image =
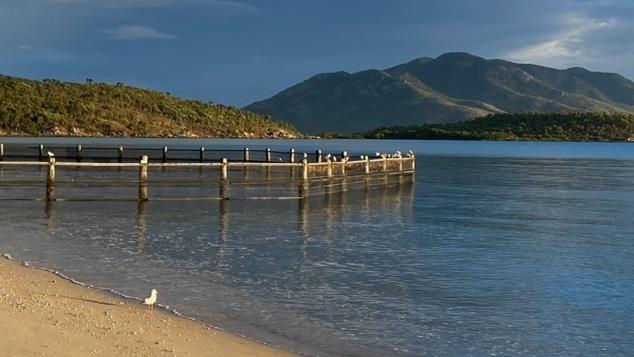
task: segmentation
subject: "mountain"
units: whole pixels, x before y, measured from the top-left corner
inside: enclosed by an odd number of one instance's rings
[[[292,125],[272,120],[269,116],[253,113],[228,106],[178,98],[165,93],[126,86],[121,83],[114,85],[97,83],[87,80],[86,84],[66,83],[55,80],[36,81],[0,75],[0,135],[97,136],[189,137],[239,137],[250,138],[273,137],[296,137],[301,136]]]
[[[448,53],[435,58],[421,58],[383,70],[368,70],[355,73],[340,72],[319,74],[287,89],[268,99],[250,104],[245,109],[291,122],[299,129],[311,133],[334,131],[348,133],[358,132],[382,126],[459,122],[490,114],[517,112],[634,112],[634,83],[618,74],[592,72],[582,68],[573,68],[561,70],[530,64],[520,64],[502,60],[489,60],[466,53]]]

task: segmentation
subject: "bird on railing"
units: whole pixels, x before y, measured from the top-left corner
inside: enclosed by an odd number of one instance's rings
[[[378,158],[379,157],[383,155],[379,152],[375,152],[377,153],[375,154]]]
[[[144,303],[142,304],[148,305],[150,310],[153,310],[153,306],[156,302],[158,293],[156,289],[152,289],[149,297],[144,299]]]
[[[408,153],[412,156],[414,156],[414,152],[411,150],[409,150]]]
[[[336,156],[332,156],[332,161],[335,162],[337,161],[337,157]]]
[[[48,157],[52,158],[55,157],[54,153],[53,153],[49,151],[47,153]]]

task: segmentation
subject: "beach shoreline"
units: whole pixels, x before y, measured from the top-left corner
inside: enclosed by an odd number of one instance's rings
[[[291,352],[256,342],[178,315],[165,309],[157,308],[151,311],[136,300],[127,299],[105,291],[80,284],[47,270],[25,266],[18,261],[0,258],[0,335],[4,337],[0,347],[0,355],[7,356],[190,356],[297,356]]]

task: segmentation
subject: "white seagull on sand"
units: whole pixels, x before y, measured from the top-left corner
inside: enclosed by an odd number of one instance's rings
[[[153,306],[156,302],[158,293],[157,290],[153,289],[152,288],[150,296],[144,300],[144,304],[149,306],[150,310],[154,309],[153,308]]]

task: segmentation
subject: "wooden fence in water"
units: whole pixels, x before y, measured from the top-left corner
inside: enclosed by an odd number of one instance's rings
[[[260,150],[207,150],[203,147],[196,149],[140,148],[125,149],[121,146],[113,148],[56,147],[39,146],[23,148],[12,155],[5,155],[5,146],[0,143],[0,199],[77,200],[200,200],[253,199],[303,199],[313,196],[358,189],[369,189],[379,186],[403,184],[406,180],[413,180],[415,168],[415,155],[411,152],[405,155],[399,153],[391,154],[357,155],[354,159],[345,152],[335,155],[316,150],[313,154],[297,153],[294,148],[285,152],[268,149]],[[21,187],[25,193],[36,197],[13,197],[7,194],[13,187]],[[224,154],[220,157],[210,158],[211,153]],[[138,155],[136,160],[131,157],[128,151]],[[45,189],[41,196],[37,188]],[[184,196],[182,192],[190,192],[189,196]]]

